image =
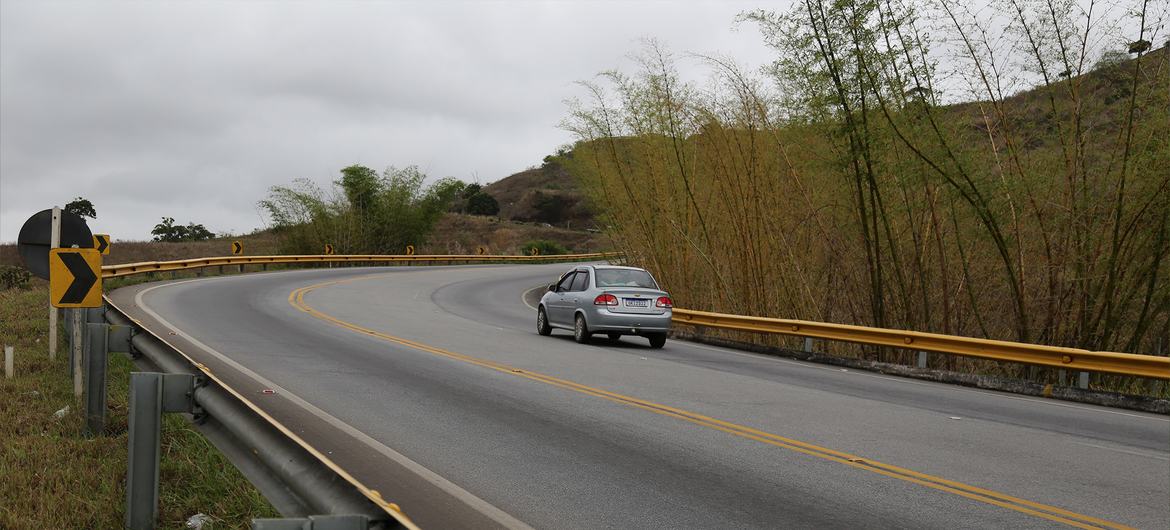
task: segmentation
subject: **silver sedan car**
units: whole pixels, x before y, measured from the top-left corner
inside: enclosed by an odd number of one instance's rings
[[[672,301],[668,294],[660,288],[650,273],[643,269],[631,267],[582,265],[569,270],[555,283],[549,286],[538,305],[537,330],[540,335],[549,335],[554,328],[572,330],[577,343],[587,343],[594,333],[605,333],[611,342],[616,341],[623,335],[640,335],[648,338],[651,347],[660,348],[664,346],[671,323]]]

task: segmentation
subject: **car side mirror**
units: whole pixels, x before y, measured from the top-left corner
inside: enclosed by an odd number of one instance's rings
[[[550,284],[547,290],[550,292],[556,292],[556,284]]]

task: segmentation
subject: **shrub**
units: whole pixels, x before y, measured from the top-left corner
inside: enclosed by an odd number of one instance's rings
[[[477,215],[498,215],[500,208],[498,202],[494,197],[481,191],[471,196],[467,199],[467,205],[466,210],[468,214]]]
[[[535,248],[539,251],[539,255],[561,255],[566,254],[570,251],[562,245],[556,242],[547,240],[533,240],[525,243],[521,247],[521,253],[527,255],[531,255],[531,249]]]
[[[28,283],[31,279],[31,272],[21,266],[5,265],[0,267],[0,285],[5,289],[24,289],[28,287]]]

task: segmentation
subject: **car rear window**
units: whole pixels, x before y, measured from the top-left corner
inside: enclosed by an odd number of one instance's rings
[[[610,287],[636,287],[652,289],[658,289],[658,287],[649,273],[643,270],[635,269],[596,269],[595,283],[599,288]]]

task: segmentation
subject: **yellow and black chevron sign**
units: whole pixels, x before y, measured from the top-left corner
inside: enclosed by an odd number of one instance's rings
[[[49,262],[50,300],[52,306],[60,308],[77,308],[100,307],[102,302],[101,255],[97,249],[58,248],[50,249]]]

